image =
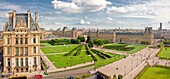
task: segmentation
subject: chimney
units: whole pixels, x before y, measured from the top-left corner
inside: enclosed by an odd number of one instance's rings
[[[28,15],[28,29],[30,28],[30,24],[31,18],[30,20],[31,16],[30,10],[27,11]]]
[[[13,10],[13,30],[15,28],[16,24],[16,10]]]
[[[38,12],[35,12],[35,24],[38,24]]]
[[[9,19],[8,23],[13,23],[11,21],[13,20],[11,20],[13,16],[13,13],[11,12],[9,12],[8,15],[9,16],[8,21]]]

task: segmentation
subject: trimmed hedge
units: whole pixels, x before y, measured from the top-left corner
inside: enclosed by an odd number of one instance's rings
[[[69,52],[64,55],[64,56],[68,56],[72,54],[72,53],[78,49],[80,48],[78,47],[82,46],[80,45],[76,47]],[[82,50],[80,50],[80,51],[81,51]]]
[[[87,45],[85,45],[86,49],[86,53],[89,55],[91,55],[91,56],[95,62],[96,60],[97,62],[97,59],[92,53],[90,49]]]

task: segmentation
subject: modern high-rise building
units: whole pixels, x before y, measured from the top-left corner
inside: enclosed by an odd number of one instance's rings
[[[4,27],[2,35],[3,35],[3,51],[4,67],[4,71],[7,72],[13,72],[11,73],[18,72],[29,72],[36,71],[41,69],[40,54],[40,41],[41,33],[38,24],[38,12],[35,13],[35,20],[33,20],[30,10],[27,11],[27,13],[16,13],[15,9],[14,11],[9,13],[9,17],[7,22],[6,23],[5,27]]]

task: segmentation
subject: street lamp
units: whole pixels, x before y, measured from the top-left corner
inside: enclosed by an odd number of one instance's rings
[[[136,68],[138,65],[138,57],[137,59],[137,63]]]
[[[0,62],[0,70],[3,70],[1,68],[1,63],[3,62]],[[1,72],[2,72],[3,71],[1,71]]]
[[[126,66],[124,66],[125,70],[125,74],[124,77],[126,74]]]

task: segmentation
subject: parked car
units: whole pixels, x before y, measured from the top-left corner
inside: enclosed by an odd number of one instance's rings
[[[41,75],[36,75],[33,77],[39,79],[42,78],[44,77]]]

